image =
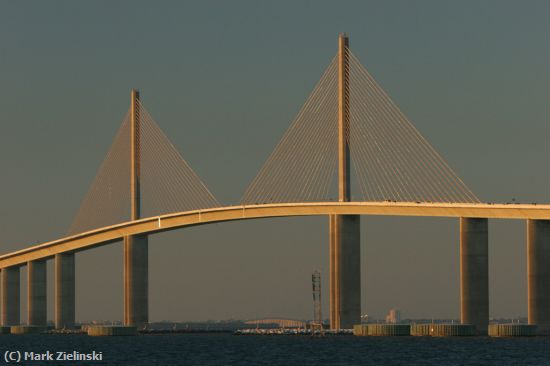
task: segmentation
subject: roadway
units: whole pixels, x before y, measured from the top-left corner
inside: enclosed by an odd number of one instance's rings
[[[124,237],[129,235],[150,234],[191,226],[230,221],[277,217],[326,215],[332,214],[406,216],[487,218],[494,219],[550,219],[550,205],[526,204],[451,203],[427,203],[387,202],[331,202],[263,204],[231,206],[174,213],[127,222],[94,230],[36,245],[0,256],[0,268],[26,264],[28,261],[47,259],[64,252],[77,252],[119,241]]]

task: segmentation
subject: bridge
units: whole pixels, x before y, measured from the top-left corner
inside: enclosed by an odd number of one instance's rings
[[[148,322],[148,237],[156,233],[188,227],[219,222],[293,216],[323,215],[328,217],[330,272],[330,329],[349,328],[360,321],[361,298],[360,269],[360,215],[455,217],[460,220],[460,287],[461,323],[474,325],[479,334],[486,334],[489,319],[488,252],[488,219],[526,219],[528,264],[528,323],[537,325],[541,334],[550,334],[550,204],[490,204],[481,202],[410,122],[351,52],[347,35],[339,35],[338,51],[295,119],[237,205],[222,206],[174,147],[144,107],[137,90],[131,90],[131,105],[110,149],[78,211],[66,237],[0,255],[1,326],[11,326],[20,324],[20,267],[27,266],[27,317],[29,326],[45,326],[47,322],[46,293],[46,262],[53,259],[55,266],[55,328],[71,328],[75,323],[75,253],[120,241],[124,241],[124,324],[143,328]]]

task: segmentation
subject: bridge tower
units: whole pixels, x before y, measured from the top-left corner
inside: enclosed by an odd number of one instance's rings
[[[360,271],[360,215],[329,215],[329,222],[330,284],[330,329],[337,329],[351,328],[360,321],[361,300]],[[350,149],[349,145],[350,127],[350,102],[349,91],[350,87],[349,80],[350,73],[349,48],[349,39],[347,35],[340,33],[338,44],[338,182],[339,202],[350,202]]]
[[[148,235],[129,235],[124,238],[124,325],[135,326],[139,329],[148,323]],[[131,213],[130,217],[132,221],[140,219],[141,213],[141,205],[140,184],[141,172],[140,149],[141,145],[140,114],[139,102],[140,96],[138,90],[133,89],[131,92],[131,106],[130,110],[131,168],[130,182],[131,202]]]

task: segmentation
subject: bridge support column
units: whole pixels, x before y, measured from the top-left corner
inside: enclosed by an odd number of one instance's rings
[[[360,265],[360,215],[329,215],[330,255],[330,325],[331,329],[345,329],[352,328],[354,324],[360,323],[361,302]]]
[[[148,236],[128,236],[124,238],[124,324],[138,327],[139,330],[144,327],[148,322]]]
[[[489,309],[488,266],[488,219],[484,218],[460,218],[460,280],[461,302],[461,323],[474,325],[478,334],[482,335],[488,333]]]
[[[527,246],[528,308],[528,323],[536,325],[538,334],[543,335],[550,335],[550,220],[527,220]]]
[[[63,253],[55,255],[55,326],[57,329],[70,328],[74,327],[75,323],[75,253]]]
[[[46,260],[37,260],[27,262],[27,321],[28,325],[45,326],[47,325],[47,295]]]
[[[2,287],[1,292],[2,301],[1,318],[2,326],[6,326],[19,325],[20,321],[20,267],[8,267],[1,270],[1,283]]]

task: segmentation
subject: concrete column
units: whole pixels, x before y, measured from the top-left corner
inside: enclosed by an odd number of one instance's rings
[[[340,34],[338,44],[338,182],[339,202],[349,202],[351,197],[350,182],[350,148],[349,144],[350,126],[350,100],[349,96],[350,92],[349,72],[349,38],[344,34]]]
[[[536,325],[538,334],[545,335],[550,335],[550,220],[527,220],[527,239],[528,305],[528,323]]]
[[[488,219],[484,218],[460,218],[460,276],[461,306],[461,323],[474,325],[478,334],[482,335],[488,333],[489,307],[488,268]]]
[[[340,276],[336,276],[339,271],[340,245],[337,245],[336,234],[337,230],[336,225],[336,219],[338,215],[329,215],[329,283],[330,290],[329,299],[329,311],[330,329],[340,329],[340,319],[339,312],[340,300],[339,280]]]
[[[37,260],[35,261],[29,261],[27,265],[27,321],[28,325],[47,326],[47,269],[45,260]]]
[[[130,168],[131,172],[130,177],[130,200],[131,198],[130,216],[131,220],[139,220],[141,213],[141,196],[140,192],[141,182],[141,157],[140,153],[141,147],[141,135],[140,112],[139,106],[140,94],[138,90],[132,89],[131,92],[130,119]]]
[[[360,324],[361,301],[360,268],[360,215],[330,215],[329,219],[330,233],[330,329],[347,329],[352,328],[354,324]]]
[[[63,253],[55,255],[55,325],[56,329],[71,328],[75,326],[75,253]]]
[[[137,326],[139,330],[144,327],[148,322],[148,236],[129,236],[124,238],[124,324],[128,325]]]
[[[1,316],[2,326],[8,326],[19,325],[20,321],[20,271],[19,267],[8,267],[1,270],[1,280],[2,290],[1,288],[2,303]]]

